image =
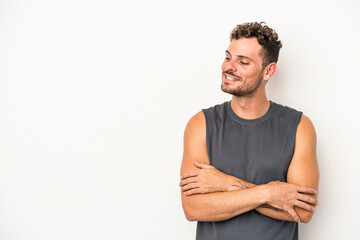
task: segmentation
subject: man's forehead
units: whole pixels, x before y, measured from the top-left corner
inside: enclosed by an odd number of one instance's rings
[[[235,39],[231,41],[226,51],[229,54],[236,56],[242,56],[252,58],[256,56],[259,56],[259,54],[261,50],[261,45],[258,43],[256,38],[241,38],[239,39]]]
[[[234,54],[234,57],[243,58],[249,59],[252,60],[249,56],[238,54]],[[225,52],[227,55],[231,55],[232,57],[233,53],[232,55],[227,49]]]

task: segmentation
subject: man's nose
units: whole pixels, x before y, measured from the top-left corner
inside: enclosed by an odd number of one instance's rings
[[[225,70],[229,71],[236,72],[236,67],[232,61],[230,61],[226,63]]]

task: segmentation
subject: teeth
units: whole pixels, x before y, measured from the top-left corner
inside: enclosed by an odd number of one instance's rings
[[[237,79],[229,77],[230,76],[226,76],[227,79],[232,80],[237,80]]]

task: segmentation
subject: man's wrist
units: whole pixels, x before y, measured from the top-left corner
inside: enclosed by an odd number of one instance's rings
[[[264,205],[269,203],[270,198],[270,194],[269,192],[266,184],[262,184],[264,185],[259,185],[255,187],[259,189],[258,190],[260,195],[260,205]]]
[[[227,185],[226,190],[227,191],[241,190],[242,189],[249,188],[249,186],[239,179],[235,177],[231,177],[230,180]]]

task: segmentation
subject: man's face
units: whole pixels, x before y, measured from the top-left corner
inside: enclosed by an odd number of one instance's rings
[[[263,82],[265,85],[265,81],[263,79],[263,73],[262,60],[259,54],[261,49],[261,45],[259,45],[256,38],[242,38],[231,41],[227,50],[226,51],[226,57],[222,65],[222,80],[221,89],[225,92],[241,97],[251,97],[261,85]]]

